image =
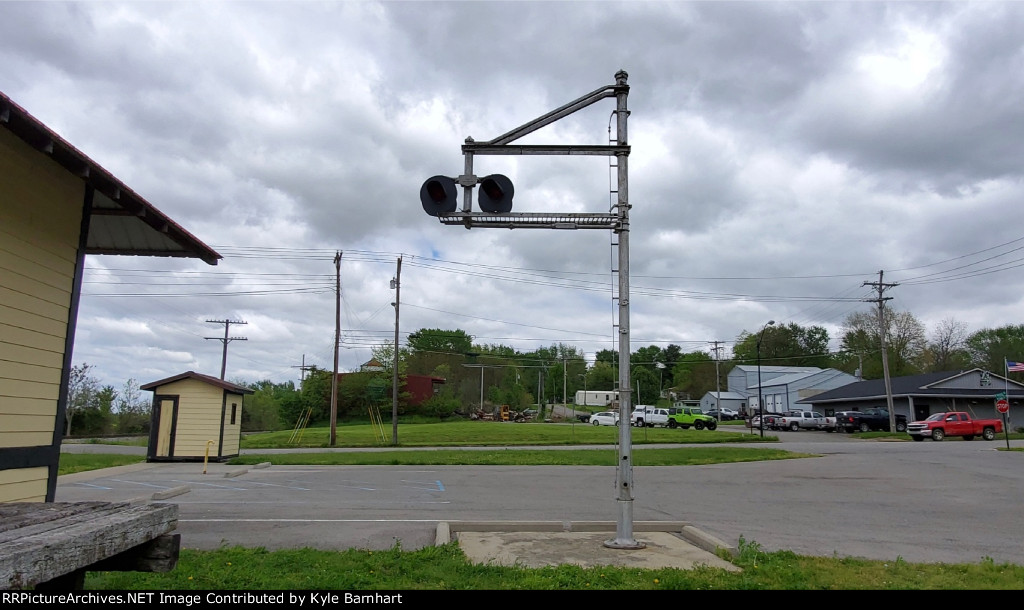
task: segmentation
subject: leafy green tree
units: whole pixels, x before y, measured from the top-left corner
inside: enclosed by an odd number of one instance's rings
[[[150,415],[151,409],[150,396],[143,395],[138,383],[134,378],[130,378],[125,382],[121,391],[117,394],[115,402],[116,412],[116,431],[120,434],[144,434],[149,432],[150,426]]]
[[[65,412],[64,435],[71,435],[74,416],[80,411],[92,405],[99,388],[99,382],[91,373],[93,365],[86,363],[71,367],[68,386],[68,394]]]
[[[567,400],[575,396],[575,390],[583,388],[584,384],[582,377],[586,369],[586,363],[581,352],[577,348],[559,343],[554,352],[557,357],[548,361],[549,365],[546,370],[547,385],[546,390],[554,403],[561,403],[564,397]]]
[[[829,350],[829,338],[827,330],[819,326],[804,327],[794,323],[786,325],[774,325],[765,327],[753,333],[746,331],[740,334],[733,349],[734,359],[742,363],[752,364],[757,361],[757,342],[761,339],[760,355],[762,364],[778,366],[813,366],[825,369],[833,365]]]
[[[113,403],[116,398],[117,394],[113,387],[108,385],[98,390],[87,404],[78,410],[76,417],[77,435],[107,435],[114,432],[115,420],[113,413]]]
[[[395,350],[393,342],[387,342],[371,348],[371,354],[374,360],[380,363],[387,375],[392,375],[395,361]],[[402,375],[406,374],[408,369],[408,351],[400,348],[398,356],[399,374]]]
[[[669,371],[673,370],[676,364],[683,355],[682,349],[678,345],[670,344],[661,353],[661,360],[666,366]]]
[[[642,370],[652,374],[652,377],[655,381],[655,397],[660,396],[661,384],[665,379],[664,370],[659,368],[657,364],[663,364],[662,349],[655,345],[650,346],[642,347],[632,352],[630,360],[631,371],[631,375],[635,380],[638,372]],[[655,404],[653,401],[639,404]],[[668,374],[669,381],[671,381],[671,374]],[[645,373],[644,378],[648,377]]]
[[[338,384],[338,416],[360,419],[369,417],[371,410],[376,409],[380,410],[386,407],[389,414],[392,401],[393,378],[381,372],[357,372],[347,374],[341,377]]]
[[[598,360],[587,372],[587,390],[596,391],[613,391],[618,384],[618,372],[617,363],[612,363]]]
[[[992,329],[984,329],[971,334],[966,341],[966,346],[970,353],[972,365],[1001,375],[1005,373],[1005,367],[1004,360],[1016,362],[1024,361],[1024,324],[1018,325],[1008,325]],[[1024,379],[1024,374],[1018,373],[1010,373],[1010,378],[1019,381]]]
[[[697,351],[685,354],[678,359],[672,371],[673,386],[675,390],[691,399],[698,399],[708,392],[716,390],[716,368],[714,359],[709,353],[702,351]],[[718,371],[723,374],[722,388],[727,387],[724,376],[726,367],[719,366]]]
[[[428,329],[424,328],[409,334],[407,340],[408,348],[415,352],[431,352],[440,353],[463,354],[473,351],[472,337],[460,329],[453,330],[435,329]]]
[[[451,389],[447,388],[442,390],[425,401],[421,406],[421,411],[424,415],[437,417],[440,419],[444,419],[453,415],[459,410],[461,404]]]
[[[280,429],[284,424],[282,416],[284,410],[282,406],[286,401],[286,397],[298,397],[298,393],[292,381],[276,384],[268,380],[264,380],[247,386],[254,391],[252,395],[247,395],[243,398],[242,427],[243,431],[266,431]]]
[[[288,429],[293,428],[299,424],[300,420],[304,418],[306,411],[301,392],[297,390],[293,392],[281,395],[277,397],[278,411],[278,416],[280,424],[283,428]]]
[[[286,396],[281,400],[280,415],[283,424],[290,427],[296,425],[301,417],[308,411],[310,415],[309,424],[323,424],[329,422],[330,418],[331,378],[332,372],[312,366],[308,371],[299,391],[291,396]]]
[[[634,404],[639,404],[652,405],[656,404],[660,394],[658,386],[659,382],[658,374],[646,367],[642,367],[631,368],[632,389],[635,397]]]

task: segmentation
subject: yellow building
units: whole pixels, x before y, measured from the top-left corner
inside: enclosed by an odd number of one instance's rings
[[[154,392],[147,461],[196,461],[201,460],[221,461],[239,455],[243,395],[254,393],[250,389],[216,378],[190,371],[166,379],[142,385],[140,389]]]
[[[65,414],[76,322],[86,254],[107,254],[198,258],[214,266],[219,255],[0,92],[0,502],[53,501]]]

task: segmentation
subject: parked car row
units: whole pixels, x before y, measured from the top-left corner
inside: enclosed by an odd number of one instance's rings
[[[705,414],[718,420],[727,421],[732,421],[741,419],[741,415],[736,411],[729,408],[724,407],[720,409],[713,409],[706,412]]]
[[[764,418],[763,429],[776,430],[777,420],[781,418],[783,414],[771,413],[765,413]],[[749,427],[752,429],[761,429],[762,426],[761,421],[762,418],[760,414],[755,414],[749,421]]]
[[[870,408],[863,411],[842,411],[836,413],[837,428],[842,431],[849,432],[865,432],[883,430],[890,431],[890,418],[888,408]],[[907,430],[908,421],[905,415],[895,414],[895,431],[902,432]]]
[[[793,410],[784,413],[764,413],[764,429],[777,431],[786,430],[792,431],[809,430],[820,430],[831,432],[836,431],[836,419],[830,416],[826,416],[818,412]],[[749,428],[754,429],[761,429],[760,415],[754,415],[749,421]]]
[[[638,405],[631,414],[631,425],[641,427],[651,427],[658,426],[688,429],[692,427],[697,430],[709,429],[716,430],[718,423],[716,419],[702,412],[701,408],[691,407],[658,408],[647,405]]]

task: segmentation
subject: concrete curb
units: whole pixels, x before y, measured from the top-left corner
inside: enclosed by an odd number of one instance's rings
[[[617,532],[617,522],[590,521],[447,521],[438,523],[435,534],[435,545],[445,545],[458,537],[458,532]],[[724,550],[734,557],[738,556],[738,548],[706,533],[686,522],[668,521],[642,521],[633,523],[633,532],[664,532],[677,535],[683,540],[702,550],[715,554],[720,550]]]
[[[163,500],[190,492],[192,487],[188,485],[184,485],[154,493],[151,497],[154,500]]]
[[[716,553],[719,549],[727,551],[733,557],[737,557],[739,552],[738,548],[725,542],[690,525],[686,525],[680,532],[681,537],[698,547],[709,552]]]
[[[250,468],[242,468],[226,472],[223,476],[226,478],[231,478],[239,476],[247,473]]]
[[[435,546],[442,546],[451,542],[451,534],[449,524],[446,522],[438,522],[435,535]]]

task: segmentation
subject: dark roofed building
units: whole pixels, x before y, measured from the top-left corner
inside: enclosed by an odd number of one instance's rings
[[[995,409],[995,397],[998,393],[1007,392],[1010,403],[1010,415],[1019,414],[1018,419],[1024,422],[1024,385],[991,372],[977,368],[965,371],[951,371],[890,378],[894,413],[905,415],[909,421],[922,420],[934,413],[948,411],[966,411],[977,417],[1002,417]],[[874,379],[852,383],[796,402],[817,410],[838,412],[861,410],[872,407],[887,407],[887,398],[884,379]]]

